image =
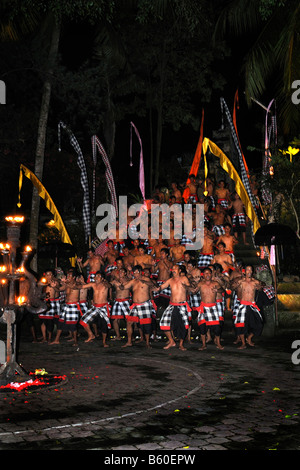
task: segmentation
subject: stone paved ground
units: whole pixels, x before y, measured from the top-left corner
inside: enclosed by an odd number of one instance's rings
[[[175,348],[164,351],[165,339],[154,342],[151,350],[146,350],[144,343],[136,344],[131,348],[121,348],[124,342],[110,341],[110,348],[104,349],[99,340],[85,344],[85,333],[81,332],[77,349],[63,337],[60,345],[33,343],[26,331],[22,333],[18,362],[29,372],[44,368],[49,376],[63,376],[62,382],[55,386],[19,391],[0,389],[0,450],[85,450],[128,451],[143,450],[150,451],[243,450],[300,450],[300,444],[300,366],[292,363],[292,343],[300,337],[300,331],[281,331],[273,338],[262,337],[256,340],[256,347],[240,351],[233,343],[233,336],[228,325],[224,330],[223,338],[224,350],[218,350],[210,343],[205,351],[198,351],[199,343],[195,338],[185,352]]]

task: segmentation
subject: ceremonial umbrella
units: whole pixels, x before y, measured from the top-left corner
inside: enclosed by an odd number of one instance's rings
[[[282,224],[275,223],[271,223],[263,226],[258,229],[254,235],[255,245],[260,246],[285,245],[296,245],[298,241],[298,238],[296,234],[289,226]]]
[[[297,245],[299,240],[295,232],[288,226],[283,224],[275,223],[271,223],[263,226],[259,228],[256,232],[254,236],[254,242],[256,246],[267,246],[271,247],[270,254],[270,264],[273,271],[275,294],[275,304],[276,324],[278,324],[277,297],[276,257],[275,246],[282,245]]]

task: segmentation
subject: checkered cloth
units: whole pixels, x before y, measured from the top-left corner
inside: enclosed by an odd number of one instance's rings
[[[216,307],[218,312],[219,320],[220,321],[224,321],[224,299],[217,299],[216,302]]]
[[[236,316],[238,313],[240,305],[240,301],[238,297],[237,296],[236,291],[233,291],[233,297],[232,302],[233,306],[232,307],[233,316],[233,320],[235,320]]]
[[[231,258],[233,264],[234,262],[235,264],[235,256],[233,252],[234,251],[225,251],[225,254],[229,254]]]
[[[194,234],[193,237],[189,237],[187,235],[183,234],[181,241],[181,245],[192,245],[194,243],[192,239],[193,238],[194,238]]]
[[[247,192],[252,205],[256,213],[256,208],[255,199],[250,186],[249,180],[245,166],[243,156],[241,150],[239,141],[233,121],[226,103],[224,98],[220,98],[222,111],[225,110],[226,117],[229,124],[232,136],[239,158],[239,168],[237,168],[238,172],[240,176],[244,186]],[[224,128],[223,122],[221,127]],[[223,112],[222,114],[222,120],[223,118]]]
[[[236,226],[245,227],[246,225],[246,217],[244,213],[234,213],[232,217],[232,225],[234,229]]]
[[[69,303],[67,302],[62,310],[59,318],[59,322],[68,325],[75,325],[78,323],[80,316],[79,304],[77,303]]]
[[[188,203],[193,204],[195,204],[199,202],[198,196],[195,194],[190,194],[188,199]]]
[[[48,307],[48,309],[44,312],[40,314],[39,313],[39,318],[42,319],[47,319],[51,320],[55,318],[59,318],[60,314],[61,307],[60,300],[59,298],[55,299],[48,299],[47,303]]]
[[[219,325],[220,321],[219,316],[219,311],[217,308],[216,303],[205,303],[201,302],[200,306],[197,309],[198,313],[197,322],[199,326],[203,324],[205,324],[208,326]]]
[[[81,149],[77,140],[72,132],[67,127],[61,120],[58,125],[59,147],[59,151],[61,150],[60,145],[60,127],[63,127],[67,132],[69,136],[70,140],[70,144],[72,145],[78,156],[77,163],[81,171],[81,175],[80,180],[83,191],[83,223],[85,235],[85,240],[87,243],[91,235],[90,205],[89,194],[88,180],[86,168],[84,158]]]
[[[80,309],[80,313],[81,317],[85,314],[87,313],[88,309],[88,305],[87,301],[79,301],[78,308]]]
[[[153,292],[153,294],[154,298],[163,297],[169,299],[171,296],[171,289],[169,285],[168,287],[164,289],[159,292]],[[160,286],[166,281],[158,280],[156,281],[158,286]]]
[[[250,307],[260,318],[262,322],[263,320],[258,307],[257,306],[254,302],[250,302],[242,301],[241,299],[240,304],[234,323],[236,328],[243,328],[245,327],[247,306],[248,307]]]
[[[92,271],[90,272],[89,272],[87,280],[87,283],[95,282],[95,278],[96,272]]]
[[[91,323],[99,316],[105,320],[107,324],[108,328],[111,328],[110,319],[110,311],[111,307],[109,303],[105,303],[103,304],[95,304],[82,316],[80,320],[80,324],[84,326],[89,323]]]
[[[263,291],[267,296],[270,300],[274,298],[275,298],[275,290],[273,286],[264,286],[263,289]]]
[[[166,331],[170,331],[171,327],[172,315],[175,307],[178,307],[181,318],[184,324],[184,326],[186,330],[189,328],[189,324],[191,308],[188,304],[187,302],[175,303],[170,302],[169,306],[166,309],[163,313],[160,322],[160,329]]]
[[[128,315],[130,315],[130,304],[131,300],[129,298],[119,299],[121,298],[116,298],[112,307],[111,314],[111,319],[123,319]]]
[[[108,275],[112,273],[113,271],[117,269],[117,266],[114,264],[110,265],[107,265],[105,268],[105,273]]]
[[[130,307],[130,311],[131,309],[130,315],[126,315],[126,320],[129,322],[134,322],[138,323],[142,326],[143,325],[151,325],[152,321],[152,315],[155,315],[155,311],[154,306],[151,300],[149,300],[142,303],[133,303]]]
[[[199,268],[203,268],[208,266],[211,264],[214,257],[214,253],[200,253],[198,260],[198,266]]]
[[[214,225],[212,229],[212,230],[215,234],[215,235],[219,237],[220,236],[225,234],[225,230],[223,225]]]
[[[221,205],[221,207],[227,210],[229,205],[229,203],[227,199],[219,198],[217,202],[217,203]]]
[[[188,303],[190,306],[192,310],[197,310],[197,307],[199,307],[201,303],[201,297],[200,293],[196,293],[194,294],[190,294],[189,296]]]

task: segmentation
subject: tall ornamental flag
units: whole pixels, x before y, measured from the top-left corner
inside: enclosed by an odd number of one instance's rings
[[[143,201],[145,201],[145,182],[144,169],[143,152],[142,141],[139,133],[136,127],[133,122],[131,122],[130,143],[130,164],[132,167],[132,129],[133,127],[138,138],[140,145],[140,154],[139,175],[139,186],[143,197]]]
[[[223,97],[220,99],[221,105],[221,109],[223,113],[224,110],[230,129],[234,144],[239,158],[238,163],[239,168],[235,168],[239,174],[243,184],[247,192],[252,205],[255,212],[256,212],[256,202],[250,186],[250,184],[246,168],[238,137],[236,131],[232,118],[227,105]],[[222,121],[222,128],[224,128],[224,125]]]
[[[85,235],[85,242],[88,243],[90,242],[91,234],[90,208],[90,203],[87,172],[82,152],[78,142],[74,135],[68,127],[61,121],[60,121],[58,125],[58,133],[59,147],[59,151],[61,151],[61,131],[60,133],[61,126],[68,133],[70,140],[70,144],[72,145],[78,156],[77,163],[81,171],[81,179],[80,179],[83,191],[83,223]]]
[[[104,163],[106,167],[106,170],[105,175],[108,188],[110,192],[112,205],[113,205],[115,209],[116,217],[118,217],[118,208],[117,199],[114,181],[110,163],[107,155],[104,148],[99,139],[95,134],[92,138],[93,159],[95,165],[96,159],[96,152],[97,148],[102,157]]]

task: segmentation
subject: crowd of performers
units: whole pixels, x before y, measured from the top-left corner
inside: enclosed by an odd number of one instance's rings
[[[222,336],[225,310],[232,319],[232,327],[235,334],[234,342],[240,350],[253,345],[253,337],[261,334],[264,322],[263,307],[274,301],[274,290],[272,286],[267,286],[256,278],[252,266],[244,266],[242,260],[236,259],[234,252],[238,243],[246,243],[246,229],[247,219],[242,202],[236,194],[230,194],[222,181],[215,194],[209,194],[203,199],[205,214],[204,241],[202,248],[197,252],[188,249],[189,237],[176,238],[174,226],[170,233],[170,239],[148,239],[123,240],[118,238],[108,239],[105,253],[101,255],[94,249],[89,249],[86,259],[77,258],[77,268],[71,268],[65,273],[48,270],[44,273],[44,291],[48,309],[40,316],[43,341],[59,345],[62,332],[68,329],[72,343],[77,346],[79,325],[83,328],[84,342],[91,342],[99,335],[105,348],[114,330],[114,340],[122,340],[119,327],[123,321],[126,325],[126,336],[124,348],[133,346],[135,342],[134,330],[139,329],[139,338],[149,348],[158,335],[166,336],[167,341],[163,350],[178,346],[182,351],[186,349],[185,344],[191,342],[191,330],[197,330],[201,339],[200,350],[205,349],[210,341],[219,349],[224,349]],[[181,202],[182,193],[174,183],[170,203]],[[196,204],[200,201],[190,188],[190,204]]]

